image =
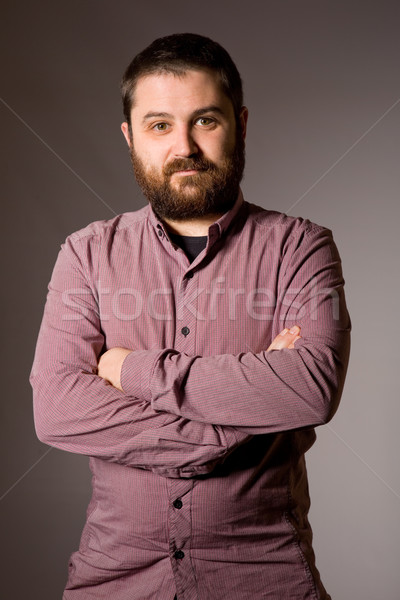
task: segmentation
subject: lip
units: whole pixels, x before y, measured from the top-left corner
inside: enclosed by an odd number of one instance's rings
[[[198,174],[197,173],[200,171],[196,169],[191,169],[187,170],[175,171],[174,175],[175,174],[182,175],[182,176]]]

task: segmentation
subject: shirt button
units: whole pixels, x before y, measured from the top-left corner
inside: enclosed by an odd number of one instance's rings
[[[174,557],[179,560],[179,559],[183,559],[185,555],[184,556],[184,552],[182,550],[178,550],[174,553]]]
[[[189,271],[191,272],[188,272],[186,276],[188,278],[186,279],[190,279],[193,278],[194,274],[193,271]]]
[[[161,228],[159,228],[158,231],[158,235],[161,237],[163,234],[163,232]]]
[[[181,329],[181,333],[186,337],[190,332],[190,329],[186,326]]]
[[[181,509],[183,505],[183,503],[179,498],[177,499],[173,502],[173,506],[177,509]]]

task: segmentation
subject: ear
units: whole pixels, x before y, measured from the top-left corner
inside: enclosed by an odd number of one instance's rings
[[[123,122],[121,125],[121,129],[124,136],[129,147],[130,149],[131,145],[131,138],[129,126],[127,122]]]
[[[243,139],[245,139],[247,130],[248,112],[248,111],[247,107],[243,106],[241,109],[239,118],[241,126],[242,133]]]

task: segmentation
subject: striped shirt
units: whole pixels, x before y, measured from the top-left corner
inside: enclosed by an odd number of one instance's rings
[[[71,557],[64,600],[172,600],[176,592],[178,600],[328,600],[315,563],[308,517],[309,499],[304,454],[315,441],[314,427],[327,422],[337,410],[348,362],[350,325],[344,297],[340,259],[330,231],[308,221],[261,208],[243,201],[241,193],[235,206],[209,228],[207,246],[191,264],[183,251],[171,242],[167,232],[150,207],[94,223],[68,237],[59,254],[50,283],[31,376],[37,435],[43,442],[67,451],[89,455],[93,479],[93,492],[79,548]],[[122,393],[95,374],[100,353],[117,346],[134,350],[124,360],[121,375]],[[293,349],[265,352],[282,328],[300,325],[302,336]]]

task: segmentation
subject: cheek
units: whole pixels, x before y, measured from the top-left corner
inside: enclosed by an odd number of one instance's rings
[[[169,157],[168,150],[166,144],[158,143],[153,146],[147,150],[146,155],[146,159],[149,165],[153,166],[156,169],[160,171],[168,160],[168,155]]]
[[[158,139],[156,144],[147,136],[142,133],[140,134],[133,135],[133,148],[137,156],[138,156],[146,170],[150,167],[159,165],[163,160],[165,152],[163,144]]]
[[[235,138],[230,138],[225,137],[213,146],[212,150],[210,149],[213,155],[209,157],[214,159],[214,161],[222,164],[226,159],[227,157],[231,155],[234,149],[235,145]]]
[[[160,153],[158,148],[158,152],[155,150],[147,150],[140,155],[141,160],[144,170],[148,173],[152,172],[157,173],[161,172],[164,165],[164,157],[162,153]]]

